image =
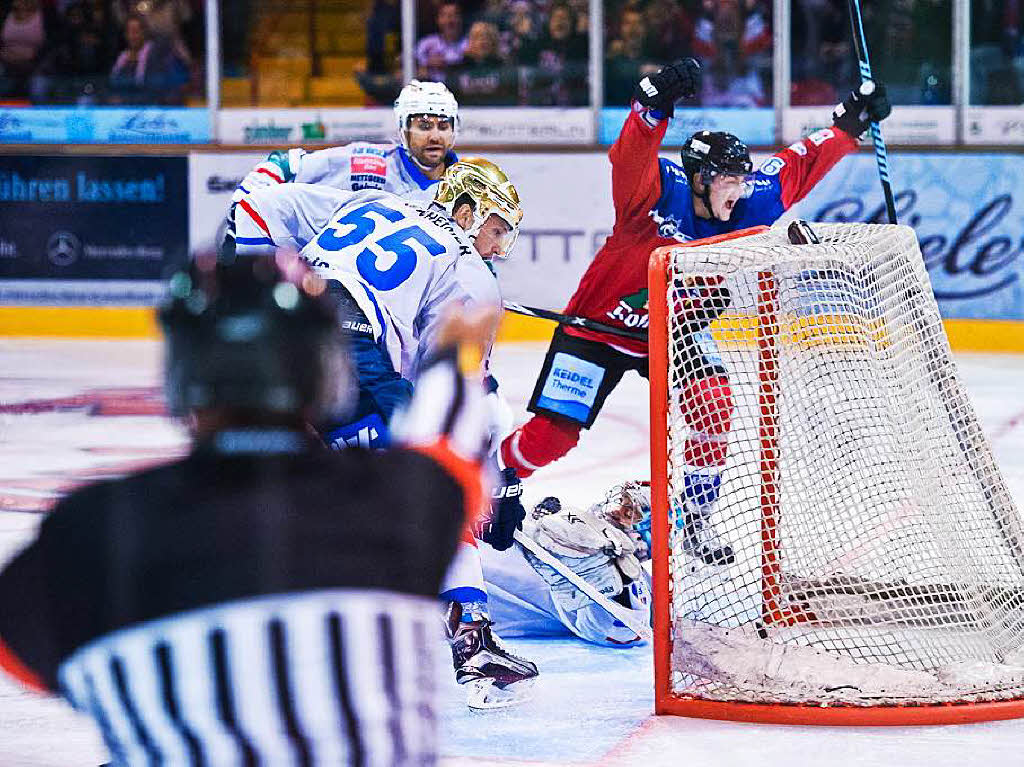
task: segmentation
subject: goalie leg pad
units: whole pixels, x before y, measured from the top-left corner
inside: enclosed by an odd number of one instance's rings
[[[683,461],[692,466],[720,466],[725,464],[733,405],[733,397],[728,377],[723,374],[691,379],[684,387],[681,393],[682,416],[692,431],[684,445]]]
[[[505,439],[501,445],[501,460],[504,466],[515,468],[519,479],[525,479],[536,471],[566,455],[579,441],[581,425],[560,419],[556,420],[542,415],[536,415]]]

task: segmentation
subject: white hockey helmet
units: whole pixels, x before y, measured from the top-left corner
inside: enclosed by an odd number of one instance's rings
[[[453,136],[458,126],[458,103],[454,96],[443,83],[417,80],[413,79],[403,88],[394,103],[394,111],[399,139],[402,146],[408,149],[406,134],[409,118],[415,115],[425,114],[445,117],[452,120]]]

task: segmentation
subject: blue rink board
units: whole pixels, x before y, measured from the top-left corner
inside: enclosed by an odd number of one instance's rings
[[[455,685],[448,652],[440,661],[445,678],[440,685],[442,731],[440,741],[444,757],[469,756],[566,764],[595,762],[611,750],[649,718],[653,709],[652,662],[650,646],[621,649],[594,646],[575,639],[506,640],[510,650],[537,663],[541,674],[535,686],[533,699],[513,708],[488,712],[472,712],[466,707],[463,692]]]

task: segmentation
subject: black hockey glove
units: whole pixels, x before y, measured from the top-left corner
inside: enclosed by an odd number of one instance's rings
[[[646,76],[638,82],[633,98],[644,107],[658,110],[666,118],[673,116],[675,102],[682,98],[691,98],[696,94],[700,80],[700,65],[694,58],[687,58],[664,67],[654,74]]]
[[[689,334],[703,330],[726,310],[731,302],[731,294],[727,287],[721,284],[721,278],[696,276],[676,281],[673,290],[676,305],[677,316],[682,324],[682,332]]]
[[[526,513],[521,501],[522,486],[514,468],[506,468],[501,472],[492,492],[491,511],[489,518],[483,520],[477,525],[476,536],[497,550],[503,551],[513,546],[515,529],[521,529]]]
[[[884,84],[868,81],[863,83],[833,110],[833,122],[836,127],[855,138],[859,138],[868,129],[871,122],[880,122],[891,114],[891,106]]]

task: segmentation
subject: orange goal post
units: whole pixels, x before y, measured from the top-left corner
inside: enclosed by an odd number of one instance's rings
[[[820,244],[791,244],[784,226],[760,227],[655,250],[649,264],[653,590],[656,713],[772,723],[878,725],[961,723],[1024,716],[1024,522],[1005,484],[958,375],[913,229],[896,225],[814,224]],[[694,437],[693,415],[683,412],[680,391],[697,374],[698,357],[716,359],[727,372],[731,402],[726,432],[718,498],[705,523],[734,553],[731,563],[709,565],[687,551],[686,443]],[[709,326],[697,330],[681,308],[696,287],[711,284],[726,287],[730,302]]]

